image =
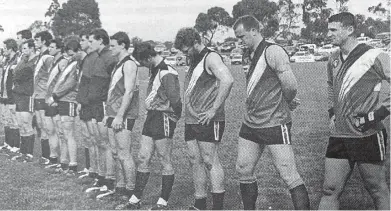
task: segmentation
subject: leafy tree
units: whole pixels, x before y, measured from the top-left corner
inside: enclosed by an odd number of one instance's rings
[[[167,41],[163,43],[166,47],[167,49],[171,49],[173,46],[174,45],[172,41]]]
[[[37,20],[33,22],[28,28],[33,34],[35,34],[41,31],[46,30],[46,21],[44,24],[44,22],[40,20]]]
[[[347,5],[346,5],[349,0],[335,0],[338,7],[338,12],[347,12],[348,10],[348,9]]]
[[[275,36],[276,38],[280,36],[281,36],[286,39],[289,37],[292,37],[293,33],[290,32],[290,30],[295,28],[299,28],[298,23],[298,19],[300,15],[297,11],[296,9],[300,7],[300,4],[296,4],[291,1],[293,0],[279,0],[278,4],[279,8],[279,12],[278,10],[279,16],[279,31],[277,35]]]
[[[390,9],[389,9],[391,5],[391,0],[387,0],[386,6],[385,6],[381,3],[377,4],[379,5],[372,6],[368,8],[368,11],[380,16],[382,16],[390,20]]]
[[[136,46],[137,44],[142,42],[142,39],[140,37],[136,36],[134,37],[132,37],[130,41],[133,46]]]
[[[306,27],[301,29],[301,37],[313,43],[319,43],[324,41],[327,36],[328,28],[328,18],[333,10],[329,8],[325,8],[327,3],[326,0],[304,0],[302,7],[303,15],[302,19]]]
[[[195,27],[201,34],[201,35],[206,42],[207,46],[208,45],[212,42],[213,37],[217,31],[226,31],[228,26],[229,28],[232,24],[232,19],[228,13],[229,12],[226,12],[224,8],[218,7],[213,7],[209,9],[208,9],[207,13],[199,13],[199,14],[196,19],[194,28]]]
[[[55,36],[63,37],[70,34],[78,34],[82,32],[89,31],[101,27],[100,15],[98,5],[95,0],[68,0],[68,2],[63,4],[61,8],[60,8],[54,13],[54,17],[52,19],[52,29]]]
[[[267,37],[273,36],[279,28],[279,23],[277,15],[278,9],[279,11],[278,5],[274,2],[267,0],[242,0],[233,6],[233,10],[232,12],[233,16],[233,20],[236,21],[240,17],[244,15],[251,15],[258,19],[263,25],[262,30],[264,36]]]
[[[371,17],[366,18],[364,15],[358,14],[354,17],[356,17],[357,28],[356,31],[356,35],[359,36],[363,34],[372,38],[374,38],[378,33],[390,31],[390,24],[389,20],[383,20],[379,18],[378,19],[374,19]]]

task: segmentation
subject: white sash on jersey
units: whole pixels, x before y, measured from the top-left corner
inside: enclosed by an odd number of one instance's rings
[[[256,65],[249,81],[247,85],[247,96],[250,96],[251,92],[253,91],[255,87],[258,83],[265,70],[267,66],[265,54],[265,52],[267,48],[265,48],[260,57]]]
[[[51,58],[53,58],[53,56],[49,55],[43,55],[39,60],[35,68],[34,75],[34,80],[35,78],[38,74],[43,65],[46,60],[46,59]]]
[[[350,67],[346,72],[345,76],[344,76],[343,80],[339,94],[339,101],[342,101],[347,94],[350,90],[361,78],[374,64],[375,61],[377,57],[382,51],[383,50],[377,49],[370,49],[357,59]]]
[[[70,73],[77,64],[77,61],[74,61],[68,65],[63,72],[57,82],[58,83],[64,80],[69,73]]]
[[[47,82],[47,86],[51,86],[50,85],[59,72],[60,72],[59,67],[60,62],[58,62],[54,68],[52,68],[51,72],[48,74],[50,74]]]
[[[186,93],[186,96],[189,96],[192,91],[193,90],[195,85],[199,78],[202,74],[204,70],[204,61],[208,53],[206,53],[203,58],[197,65],[194,69],[192,73],[192,75],[188,86],[185,93]]]
[[[170,73],[176,75],[178,75],[177,71],[174,70],[171,66],[167,65],[168,66],[168,70],[159,70],[159,71],[154,79],[151,91],[150,93],[145,100],[146,106],[148,108],[149,108],[155,97],[159,88],[160,88],[161,84],[161,80],[166,74]]]

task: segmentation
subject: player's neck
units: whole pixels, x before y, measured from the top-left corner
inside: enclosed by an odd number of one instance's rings
[[[256,36],[254,38],[254,44],[251,50],[253,51],[251,52],[255,52],[255,51],[258,47],[261,42],[262,42],[264,38],[260,35]]]
[[[164,58],[159,55],[154,56],[156,57],[152,57],[152,66],[155,67],[159,65],[163,60],[163,59]]]
[[[16,53],[13,51],[12,51],[9,56],[9,59],[12,59],[15,55]]]
[[[125,57],[129,55],[127,51],[121,51],[117,58],[118,58],[118,61],[121,62]]]
[[[198,55],[205,47],[205,45],[201,43],[200,44],[196,44],[195,43],[194,48]]]
[[[347,56],[359,43],[358,42],[355,38],[351,37],[349,37],[344,44],[340,46],[341,51],[343,55]]]
[[[48,48],[44,45],[42,45],[40,52],[40,54],[43,54]]]
[[[61,56],[62,55],[60,51],[59,53],[55,54],[54,59],[54,61],[58,60]]]

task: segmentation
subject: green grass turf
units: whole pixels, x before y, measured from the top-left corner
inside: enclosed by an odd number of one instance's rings
[[[326,88],[326,63],[305,63],[303,64],[291,64],[299,83],[298,96],[301,100],[301,104],[293,114],[292,140],[299,172],[302,176],[307,186],[310,196],[312,209],[316,209],[320,200],[324,168],[324,155],[328,137],[327,95]],[[74,178],[68,178],[62,175],[50,174],[37,164],[25,164],[7,160],[5,156],[0,155],[0,209],[24,209],[28,210],[37,209],[113,209],[119,201],[109,200],[97,201],[88,197],[83,191],[89,186],[81,184]],[[244,74],[239,66],[229,66],[235,78],[235,83],[226,104],[227,120],[223,141],[221,145],[220,154],[226,177],[225,182],[226,186],[225,209],[242,209],[239,186],[237,182],[238,177],[235,168],[235,164],[237,153],[237,140],[243,114],[245,86]],[[257,203],[258,209],[294,209],[287,188],[280,178],[271,161],[269,153],[266,149],[257,166],[257,173],[259,188],[259,195]],[[191,170],[187,156],[184,140],[184,123],[182,119],[178,124],[174,137],[173,162],[176,171],[175,182],[169,204],[171,209],[186,209],[193,201],[193,189]],[[341,208],[354,210],[363,209],[374,209],[371,199],[362,184],[357,168],[348,182],[341,198]],[[161,181],[159,162],[155,157],[152,161],[151,177],[144,193],[142,209],[149,209],[159,198]],[[142,127],[146,113],[141,103],[140,117],[136,122],[132,138],[132,153],[137,154]],[[141,69],[140,75],[141,93],[141,100],[144,100],[148,76],[147,69]],[[80,145],[78,154],[79,169],[84,168],[84,148]],[[36,140],[35,149],[35,157],[38,158],[40,154],[40,144]],[[183,68],[179,68],[180,78],[182,88],[184,76]],[[207,203],[211,207],[210,196]],[[389,166],[386,174],[389,175]],[[76,139],[80,137],[79,132]]]

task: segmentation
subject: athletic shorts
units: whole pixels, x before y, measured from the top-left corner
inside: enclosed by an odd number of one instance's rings
[[[172,138],[174,134],[174,131],[176,127],[176,122],[175,122],[168,117],[168,115],[161,111],[148,111],[147,116],[145,122],[143,126],[142,135],[144,135],[150,137],[155,140],[158,140],[166,138]]]
[[[34,109],[35,111],[46,110],[46,109],[48,106],[46,102],[45,103],[45,99],[34,99]]]
[[[62,116],[76,117],[77,115],[77,104],[72,102],[59,101],[57,104],[59,105],[57,107],[58,113],[61,117]]]
[[[258,144],[267,145],[287,145],[291,144],[291,128],[292,124],[290,123],[289,123],[282,125],[266,128],[251,128],[245,124],[243,122],[239,133],[239,137],[247,140],[252,141]]]
[[[45,116],[49,117],[53,117],[59,114],[59,112],[57,106],[47,106],[47,108],[45,110]]]
[[[126,119],[123,124],[125,125],[123,125],[126,130],[132,131],[133,128],[135,123],[135,119]],[[108,117],[106,121],[106,125],[108,128],[112,128],[112,123],[114,119],[114,117]]]
[[[103,102],[101,103],[90,105],[82,105],[80,112],[80,120],[87,122],[93,120],[91,119],[95,119],[98,122],[102,122],[102,121],[104,117],[104,107]]]
[[[385,128],[383,130],[373,135],[361,138],[353,138],[331,137],[329,138],[329,142],[326,153],[326,158],[347,159],[350,161],[382,161],[386,159],[387,134]]]
[[[220,142],[222,138],[224,132],[225,126],[225,121],[214,121],[212,122],[211,122],[207,125],[195,124],[185,124],[185,141],[189,141],[194,140],[205,142]]]
[[[19,95],[15,95],[16,112],[33,112],[34,110],[34,102],[33,98],[29,96]]]

